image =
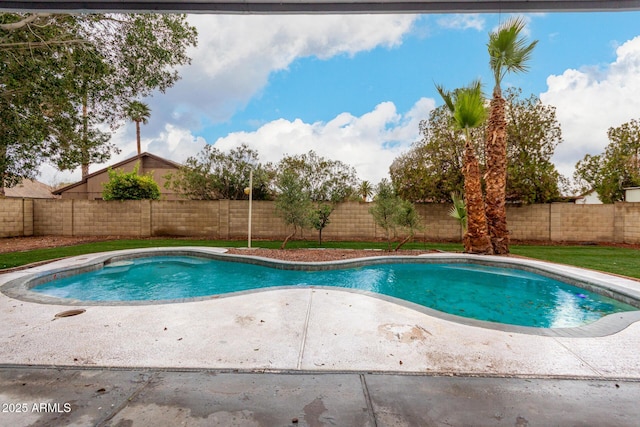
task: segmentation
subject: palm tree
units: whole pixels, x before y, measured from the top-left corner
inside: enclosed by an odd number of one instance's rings
[[[137,101],[132,101],[128,106],[126,110],[126,115],[128,118],[136,123],[137,151],[138,154],[141,154],[140,129],[140,123],[147,124],[148,120],[151,111],[148,105],[144,103]]]
[[[506,198],[506,143],[507,137],[505,104],[500,85],[504,76],[508,73],[526,72],[534,48],[538,41],[528,42],[522,34],[525,27],[525,21],[521,18],[514,18],[505,22],[494,32],[490,33],[487,46],[490,58],[490,67],[493,73],[495,82],[491,103],[486,135],[486,161],[487,169],[485,181],[486,185],[486,216],[494,253],[499,254],[509,254],[509,239],[507,227],[505,202]]]
[[[463,158],[464,194],[464,199],[467,215],[467,225],[463,238],[464,249],[466,253],[492,254],[493,250],[489,236],[482,190],[480,166],[476,154],[475,146],[471,133],[471,129],[482,125],[486,117],[486,111],[479,81],[475,81],[470,85],[452,92],[446,91],[442,86],[435,86],[452,114],[452,118],[455,126],[464,131],[465,145]]]
[[[373,193],[373,189],[369,181],[365,180],[360,183],[360,184],[358,188],[358,195],[362,197],[362,202],[366,202],[369,196],[370,197]]]

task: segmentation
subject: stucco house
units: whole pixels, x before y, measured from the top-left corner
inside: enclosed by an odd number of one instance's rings
[[[160,188],[161,195],[161,199],[166,200],[176,200],[182,198],[172,190],[164,188],[165,181],[164,176],[169,173],[176,172],[181,165],[177,163],[163,158],[147,152],[145,152],[117,163],[92,173],[88,175],[80,181],[53,191],[53,195],[58,195],[64,199],[102,200],[103,184],[109,181],[108,170],[110,168],[114,170],[119,169],[125,172],[129,172],[133,171],[137,163],[141,163],[138,170],[140,174],[150,173],[158,184]]]
[[[575,203],[578,204],[602,204],[602,202],[599,197],[596,191],[597,190],[591,190],[575,198]]]
[[[629,188],[624,188],[625,194],[625,201],[628,202],[637,203],[635,202],[640,202],[640,187],[627,187]]]

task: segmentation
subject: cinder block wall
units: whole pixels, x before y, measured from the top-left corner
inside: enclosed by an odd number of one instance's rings
[[[550,240],[555,241],[615,241],[615,204],[590,205],[559,203],[553,203],[550,208],[551,210],[550,215],[551,227]]]
[[[34,224],[33,222],[34,235],[67,235],[64,230],[64,221],[67,220],[70,224],[72,220],[72,200],[67,200],[47,199],[45,200],[34,200]],[[68,230],[68,236],[71,235],[72,230]]]
[[[525,240],[551,240],[551,231],[550,214],[552,205],[548,204],[542,204],[538,205],[507,206],[508,227],[510,231],[510,236],[512,239]]]
[[[190,201],[154,201],[150,202],[151,215],[151,235],[156,236],[218,236],[219,232],[219,217],[220,201]]]
[[[0,205],[0,237],[28,236],[33,235],[33,201],[24,199],[3,199]]]
[[[144,237],[147,235],[142,228],[142,220],[141,215],[144,205],[149,201],[115,201],[89,200],[73,200],[73,235],[86,236],[106,236],[110,235],[125,236],[137,236]]]
[[[158,236],[189,236],[219,239],[243,239],[247,237],[248,214],[248,200],[190,201],[105,201],[58,199],[0,199],[0,237],[39,235],[94,236],[116,235],[137,237]],[[581,205],[557,203],[542,205],[508,206],[507,211],[508,223],[512,239],[551,241],[580,241],[640,243],[640,203],[618,203],[611,205]],[[371,204],[355,202],[339,204],[331,215],[330,224],[322,231],[325,240],[369,240],[386,238],[383,230],[376,226],[369,212]],[[444,204],[424,204],[416,206],[422,220],[423,229],[416,234],[416,239],[433,240],[461,240],[460,224],[448,215],[451,206]],[[253,201],[252,237],[256,239],[282,239],[291,232],[277,215],[274,201]],[[316,239],[318,231],[310,229],[297,233],[297,238]]]
[[[636,203],[623,203],[623,213],[622,218],[624,218],[623,238],[623,242],[628,243],[640,243],[640,202]]]

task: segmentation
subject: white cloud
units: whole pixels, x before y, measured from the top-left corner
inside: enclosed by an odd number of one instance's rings
[[[298,58],[313,56],[324,60],[337,55],[352,55],[381,46],[390,48],[401,44],[403,36],[411,30],[417,15],[382,15],[244,15],[191,15],[188,19],[199,31],[198,47],[191,50],[192,64],[179,70],[182,78],[164,94],[158,94],[144,101],[150,105],[151,116],[147,125],[143,126],[143,148],[176,161],[182,161],[203,147],[205,140],[191,136],[203,126],[224,122],[262,90],[272,72],[286,69]],[[128,122],[113,135],[113,141],[124,151],[110,160],[111,164],[135,154],[135,127]],[[60,172],[46,165],[41,168],[40,180],[48,183],[73,182],[80,178],[80,171]],[[91,170],[97,170],[105,165],[92,165]]]
[[[616,48],[617,59],[606,68],[585,68],[580,70],[570,69],[559,75],[549,76],[547,80],[548,90],[540,95],[542,102],[555,106],[558,119],[562,127],[564,142],[557,147],[554,160],[560,172],[571,177],[576,162],[583,158],[585,154],[600,154],[608,144],[607,129],[640,117],[640,35]]]
[[[457,14],[453,15],[447,15],[437,20],[438,25],[444,28],[449,29],[463,30],[470,29],[474,29],[480,31],[484,30],[486,21],[483,16],[479,14]]]
[[[431,110],[435,108],[435,102],[431,99],[422,98],[405,114],[399,114],[393,102],[385,102],[378,105],[371,111],[358,117],[345,112],[327,122],[305,123],[298,119],[292,121],[281,119],[273,121],[262,126],[254,132],[236,132],[216,141],[215,146],[223,151],[227,151],[244,143],[260,152],[262,162],[277,162],[286,154],[293,155],[305,153],[312,150],[324,157],[342,161],[356,168],[359,178],[375,183],[384,177],[388,177],[388,169],[393,159],[408,148],[412,142],[418,139],[418,124],[420,120],[426,118]]]
[[[228,120],[238,109],[242,108],[265,87],[272,72],[287,69],[297,58],[312,57],[327,59],[339,55],[352,55],[379,47],[393,47],[401,44],[403,38],[412,28],[417,15],[294,15],[277,16],[255,15],[245,16],[231,15],[192,15],[189,20],[199,31],[199,46],[191,52],[193,60],[191,65],[181,70],[182,79],[177,85],[152,103],[159,104],[157,111],[165,120],[159,123],[187,122],[192,130],[203,119],[214,123]]]
[[[184,162],[187,158],[196,154],[205,146],[206,142],[203,138],[194,136],[189,131],[168,124],[160,134],[153,138],[145,138],[144,125],[141,134],[141,151],[146,151],[179,163]],[[112,135],[112,142],[122,151],[118,154],[114,154],[106,164],[91,164],[90,169],[90,174],[107,166],[137,155],[135,136],[132,138],[126,126],[121,128]],[[59,171],[50,165],[46,164],[40,168],[39,180],[51,185],[76,182],[82,178],[80,168],[73,171]]]

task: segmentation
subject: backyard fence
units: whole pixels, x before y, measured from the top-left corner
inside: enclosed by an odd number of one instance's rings
[[[242,239],[247,237],[248,219],[248,201],[217,200],[213,201],[113,201],[58,199],[8,199],[0,199],[0,237],[53,235],[66,236],[126,236],[135,237],[180,236],[220,239]],[[582,205],[567,203],[508,206],[507,215],[511,238],[520,240],[640,243],[640,203],[621,203],[601,205]],[[370,203],[348,202],[338,205],[330,218],[331,222],[323,231],[323,239],[340,241],[355,240],[377,240],[385,238],[385,232],[375,224],[369,212]],[[446,204],[418,204],[417,209],[422,219],[423,229],[416,234],[417,240],[461,240],[461,229],[459,223],[448,215],[450,206]],[[273,201],[253,201],[252,237],[258,239],[282,239],[290,232],[277,215]],[[296,236],[312,240],[317,237],[317,231],[309,229]]]

